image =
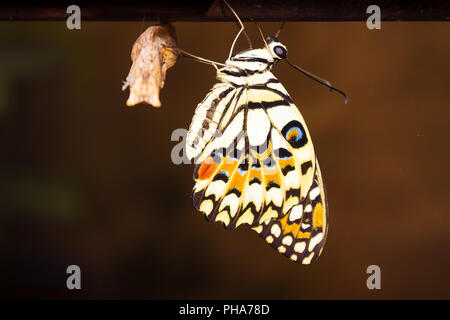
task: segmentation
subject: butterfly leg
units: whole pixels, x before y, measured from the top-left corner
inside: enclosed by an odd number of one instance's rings
[[[235,16],[237,18],[240,29],[235,38],[232,44],[229,55],[228,59],[230,59],[233,53],[234,47],[236,42],[240,35],[244,30],[245,28],[242,22],[237,14],[234,10],[228,3],[227,1],[223,0],[223,1],[229,8]],[[247,39],[249,39],[248,36],[247,34]],[[250,46],[251,48],[251,44],[250,42]]]
[[[182,56],[190,58],[198,62],[208,64],[213,66],[217,69],[215,70],[219,70],[218,66],[226,67],[226,65],[225,64],[214,61],[200,57],[185,51],[181,49],[178,49]]]

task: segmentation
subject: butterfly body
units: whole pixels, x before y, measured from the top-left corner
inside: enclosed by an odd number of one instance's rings
[[[286,55],[287,49],[274,38],[265,48],[246,50],[231,57],[217,73],[219,83],[215,85],[196,109],[187,138],[187,156],[195,161],[193,199],[195,208],[204,214],[207,220],[213,222],[221,221],[227,229],[234,229],[242,224],[252,228],[264,239],[281,253],[293,260],[307,264],[317,259],[325,242],[328,220],[325,193],[320,171],[309,132],[302,116],[284,87],[271,72],[275,64]]]

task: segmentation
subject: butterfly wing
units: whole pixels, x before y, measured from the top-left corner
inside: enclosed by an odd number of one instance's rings
[[[226,114],[225,110],[229,110],[231,105],[235,103],[236,96],[238,90],[232,85],[225,83],[217,83],[210,91],[203,100],[196,108],[195,113],[190,126],[186,141],[186,154],[189,159],[193,159],[198,158],[208,143],[212,140],[216,133],[223,129],[219,126],[223,121]]]
[[[285,89],[271,73],[267,72],[264,82],[237,89],[228,108],[224,109],[218,128],[223,134],[211,138],[204,148],[199,158],[199,162],[194,171],[195,186],[193,192],[193,201],[195,208],[204,214],[208,221],[221,221],[227,229],[233,229],[242,224],[256,227],[268,221],[286,216],[294,206],[304,202],[313,184],[316,162],[313,145],[303,118]]]
[[[316,170],[313,183],[306,197],[303,202],[294,206],[287,215],[280,219],[272,219],[263,223],[259,226],[253,228],[259,235],[282,254],[294,261],[305,264],[309,264],[315,261],[320,255],[326,240],[328,228],[328,212],[326,194],[318,163],[316,163]]]

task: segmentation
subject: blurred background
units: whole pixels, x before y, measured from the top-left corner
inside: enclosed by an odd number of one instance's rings
[[[120,91],[131,65],[130,54],[133,42],[151,23],[82,22],[81,31],[69,31],[62,22],[0,22],[0,296],[4,298],[173,299],[245,298],[256,299],[383,299],[450,298],[450,177],[449,170],[450,62],[449,23],[428,23],[382,22],[382,30],[368,30],[364,22],[330,23],[287,23],[279,38],[288,48],[291,61],[331,82],[350,96],[349,104],[345,105],[343,98],[310,80],[282,62],[273,71],[290,93],[303,115],[311,132],[328,192],[331,224],[322,257],[312,266],[294,264],[278,253],[247,228],[227,231],[220,225],[206,222],[190,203],[193,165],[173,165],[170,150],[178,143],[169,140],[175,128],[188,128],[195,108],[215,82],[215,68],[182,58],[168,71],[166,85],[160,94],[163,106],[159,109],[148,106],[125,107],[128,91]],[[217,61],[225,61],[237,29],[235,23],[175,23],[180,47],[195,54]],[[82,290],[66,290],[66,267],[73,264],[79,265],[82,271]],[[368,290],[366,268],[373,263],[381,267],[381,290]],[[262,44],[252,23],[246,25],[256,47]],[[276,31],[279,23],[260,23],[266,35]],[[243,38],[238,42],[241,49],[247,44]]]

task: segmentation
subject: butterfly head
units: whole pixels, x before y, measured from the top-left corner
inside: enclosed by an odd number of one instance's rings
[[[250,75],[255,73],[259,73],[271,70],[275,64],[279,61],[287,58],[287,50],[286,46],[279,42],[277,36],[270,36],[266,38],[262,37],[265,46],[262,48],[245,50],[234,55],[230,59],[226,61],[227,65],[238,69],[246,75]]]
[[[276,36],[269,36],[265,39],[266,45],[267,43],[267,48],[272,56],[275,60],[279,60],[286,59],[287,55],[287,48],[280,42],[278,40]]]

